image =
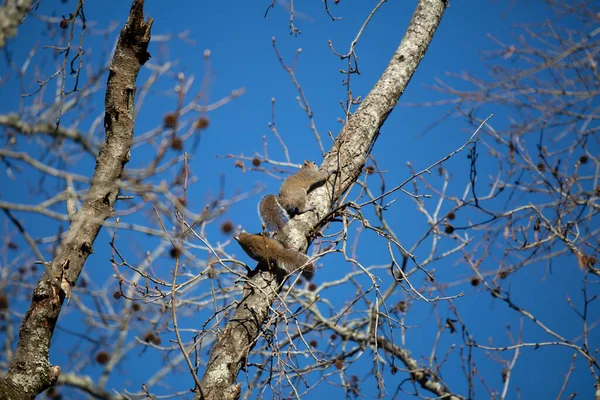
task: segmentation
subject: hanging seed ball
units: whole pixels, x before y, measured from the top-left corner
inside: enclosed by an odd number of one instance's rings
[[[181,256],[182,254],[182,250],[180,247],[176,246],[175,246],[171,248],[169,252],[170,257],[175,259]]]
[[[177,125],[178,117],[176,113],[166,113],[163,119],[163,124],[165,128],[169,128],[171,129],[176,127]]]
[[[95,358],[97,363],[101,365],[104,365],[109,361],[110,357],[107,351],[103,350],[97,353]]]
[[[195,124],[195,128],[198,129],[204,129],[208,127],[210,122],[208,118],[206,117],[202,117],[196,121]]]
[[[153,344],[158,345],[161,343],[161,340],[154,332],[148,331],[145,335],[143,339],[145,342]]]
[[[173,137],[171,140],[170,145],[171,149],[178,151],[184,150],[183,149],[183,141],[181,138],[177,137]]]
[[[221,225],[221,227],[220,228],[222,233],[228,235],[232,233],[234,229],[234,225],[233,224],[231,221],[224,221]]]
[[[334,362],[335,367],[339,370],[342,370],[344,365],[343,360],[339,358],[336,358]]]

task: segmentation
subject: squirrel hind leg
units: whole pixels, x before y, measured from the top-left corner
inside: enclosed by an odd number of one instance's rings
[[[289,215],[293,217],[293,216],[301,214],[306,211],[304,209],[306,205],[307,195],[306,189],[298,188],[293,188],[280,192],[279,201],[281,205]]]

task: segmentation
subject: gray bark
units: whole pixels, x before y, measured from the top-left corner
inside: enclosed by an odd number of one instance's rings
[[[6,40],[16,35],[18,25],[20,25],[31,7],[32,0],[4,0],[2,5],[0,8],[0,50],[6,45]]]
[[[31,305],[22,322],[18,344],[6,376],[0,379],[0,398],[7,400],[31,399],[57,381],[61,369],[49,363],[49,351],[53,332],[69,287],[75,285],[104,221],[112,215],[118,191],[114,184],[120,179],[125,165],[129,160],[134,126],[134,99],[137,76],[141,65],[150,57],[147,51],[153,19],[144,20],[143,11],[144,0],[134,0],[126,23],[120,35],[110,68],[105,99],[105,122],[106,136],[98,155],[92,182],[81,209],[74,214],[66,237],[60,245],[54,259],[34,289]]]
[[[341,131],[332,147],[326,155],[321,168],[328,171],[338,171],[330,180],[336,186],[332,197],[329,184],[311,192],[310,203],[315,207],[313,211],[305,213],[293,219],[286,230],[286,244],[303,252],[308,246],[307,238],[313,228],[318,228],[320,220],[328,214],[334,203],[356,180],[363,170],[367,157],[375,143],[381,127],[399,100],[426,51],[441,20],[446,4],[444,0],[420,0],[405,35],[379,80]],[[240,394],[240,385],[235,383],[238,374],[259,336],[262,325],[269,315],[269,309],[275,300],[283,282],[283,278],[269,271],[261,271],[250,277],[246,285],[239,306],[212,349],[196,399],[219,400],[237,399]],[[440,396],[450,397],[441,385],[429,384],[428,379],[418,380],[422,387]]]

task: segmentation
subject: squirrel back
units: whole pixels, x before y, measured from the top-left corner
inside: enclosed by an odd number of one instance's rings
[[[315,268],[312,263],[306,263],[311,259],[306,255],[293,249],[286,248],[282,243],[275,239],[260,235],[242,232],[235,238],[246,253],[253,259],[261,264],[271,267],[272,266],[278,267],[287,273],[291,273],[296,272],[301,266],[303,275],[308,281],[313,277]]]
[[[299,214],[305,212],[305,208],[308,192],[325,183],[329,176],[325,171],[320,171],[315,162],[305,161],[300,170],[295,174],[287,178],[280,187],[279,196],[279,203],[290,215]]]

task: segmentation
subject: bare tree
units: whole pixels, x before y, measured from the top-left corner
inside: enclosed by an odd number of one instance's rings
[[[310,197],[313,211],[304,213],[291,221],[284,242],[291,248],[306,250],[311,239],[316,236],[319,228],[327,224],[337,214],[329,212],[356,181],[362,172],[380,129],[405,89],[426,51],[441,20],[446,4],[442,1],[429,1],[420,1],[404,37],[383,74],[368,95],[349,119],[326,155],[321,169],[334,172],[335,177],[330,179],[332,186],[315,190]],[[249,352],[262,334],[262,326],[270,317],[271,305],[278,299],[284,280],[272,271],[259,271],[245,285],[243,296],[232,318],[218,338],[213,348],[196,399],[234,399],[240,397],[240,385],[235,383],[239,371],[247,361]],[[420,375],[417,380],[425,388],[438,395],[444,393],[444,387]],[[410,370],[412,360],[406,356],[403,361]],[[377,336],[366,339],[376,344]],[[310,303],[301,303],[305,308]]]
[[[503,386],[499,395],[488,389],[490,395],[507,398],[514,367],[528,349],[555,348],[554,359],[566,372],[557,398],[567,398],[569,381],[578,369],[589,375],[589,387],[574,387],[568,398],[597,384],[600,372],[598,357],[595,304],[597,297],[599,241],[600,160],[598,156],[598,98],[600,81],[597,66],[600,49],[599,8],[591,1],[546,1],[556,17],[552,20],[519,26],[509,43],[490,37],[498,49],[482,53],[488,65],[489,77],[482,78],[466,72],[461,74],[449,73],[449,79],[439,81],[433,88],[446,95],[444,100],[420,105],[445,107],[448,111],[436,124],[441,123],[451,116],[461,116],[474,127],[481,124],[491,109],[502,110],[502,119],[494,118],[470,152],[470,180],[462,196],[435,189],[422,178],[422,183],[453,205],[445,219],[447,233],[478,232],[470,245],[462,250],[464,264],[472,270],[471,284],[480,287],[521,319],[519,329],[507,325],[508,345],[484,343],[469,333],[459,313],[460,306],[453,301],[457,325],[467,332],[465,342],[471,349],[490,353],[501,367]],[[484,169],[489,179],[482,178],[482,160],[485,156],[499,167],[492,170]],[[471,379],[478,378],[474,361],[470,376],[469,397],[474,397],[474,386]],[[563,287],[551,283],[553,276],[576,283]],[[567,323],[564,311],[558,311],[559,307],[575,316],[573,323]],[[512,283],[525,279],[530,283],[525,288]],[[543,317],[544,302],[553,315]],[[501,359],[501,353],[512,352],[511,359]],[[534,290],[537,296],[528,299],[526,294]],[[468,220],[456,217],[468,211]],[[595,389],[595,399],[600,398],[600,391]],[[536,335],[534,329],[540,329],[543,335]]]
[[[82,206],[78,211],[74,199],[67,195],[66,199],[70,222],[69,229],[57,248],[53,259],[45,266],[46,270],[34,290],[31,305],[22,322],[18,343],[7,374],[0,382],[0,392],[8,399],[31,398],[55,383],[60,374],[60,366],[51,366],[48,359],[52,335],[65,297],[70,297],[71,289],[76,283],[104,221],[112,215],[120,188],[114,183],[122,178],[124,165],[129,161],[131,144],[133,139],[135,82],[140,68],[149,58],[148,48],[152,20],[144,21],[143,10],[143,0],[133,2],[129,18],[121,33],[110,69],[106,92],[104,126],[106,130],[106,138],[99,151],[96,161],[96,168]]]
[[[343,273],[312,281],[262,265],[248,265],[232,236],[241,229],[229,218],[230,207],[256,208],[252,196],[262,188],[228,195],[223,175],[217,193],[200,200],[188,193],[203,180],[191,164],[212,111],[235,100],[245,90],[235,89],[222,99],[207,100],[212,83],[210,51],[204,52],[204,75],[197,90],[194,75],[178,70],[167,49],[174,40],[191,43],[187,32],[171,35],[152,34],[157,49],[148,60],[151,20],[144,20],[142,0],[135,0],[114,51],[106,51],[106,62],[91,65],[84,43],[91,38],[107,37],[114,25],[105,30],[87,19],[81,0],[66,17],[36,15],[57,45],[44,49],[33,48],[25,61],[19,64],[6,53],[12,77],[20,82],[24,95],[12,113],[0,114],[2,173],[15,182],[30,180],[28,201],[0,198],[5,234],[0,246],[0,329],[6,333],[1,350],[0,397],[13,399],[54,398],[62,394],[102,399],[177,398],[215,399],[308,397],[324,385],[335,386],[349,397],[511,398],[523,354],[535,354],[533,365],[545,371],[543,351],[566,350],[556,359],[565,372],[557,398],[569,396],[573,376],[583,365],[590,388],[598,380],[594,307],[597,248],[598,174],[596,113],[598,12],[590,5],[549,2],[560,14],[578,17],[584,30],[562,29],[559,21],[527,29],[528,38],[517,36],[513,44],[502,44],[489,81],[465,74],[457,76],[476,88],[467,92],[440,81],[436,88],[449,97],[433,105],[451,107],[447,115],[465,116],[470,129],[459,147],[443,150],[438,161],[427,165],[409,164],[404,178],[393,182],[373,152],[381,128],[400,99],[432,40],[447,5],[443,0],[420,0],[402,40],[376,84],[364,98],[354,94],[352,85],[359,71],[357,45],[386,0],[376,1],[345,53],[330,41],[331,53],[342,61],[345,92],[340,134],[321,134],[296,69],[300,53],[289,63],[272,40],[275,54],[297,90],[300,109],[308,117],[310,134],[324,158],[320,168],[330,174],[329,182],[309,194],[310,210],[293,218],[277,237],[288,247],[307,252],[324,269],[344,265]],[[582,329],[574,336],[572,323],[558,327],[518,290],[556,290],[546,283],[563,266],[581,277],[579,300],[561,300],[573,309]],[[275,121],[276,103],[273,99],[270,135],[260,153],[224,155],[240,173],[278,179],[296,167]],[[158,117],[140,118],[150,97],[165,88],[176,105]],[[293,2],[271,1],[266,13],[283,6],[289,14],[289,33],[299,35],[302,16]],[[124,369],[137,369],[144,377],[113,391],[108,381]],[[407,227],[399,212],[422,216],[423,226]],[[468,178],[456,168],[457,154],[468,157]],[[103,109],[95,108],[97,94],[103,93],[104,74],[109,75]],[[65,354],[65,362],[52,367],[50,350]],[[272,139],[280,148],[281,159],[266,151]],[[323,11],[336,22],[332,2],[323,1]],[[519,279],[526,270],[534,277],[524,288]],[[428,350],[417,349],[415,335],[422,335]],[[44,234],[32,227],[51,221]],[[488,307],[474,319],[471,307]],[[488,336],[485,326],[499,326]],[[553,305],[551,292],[542,301]]]

